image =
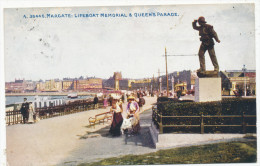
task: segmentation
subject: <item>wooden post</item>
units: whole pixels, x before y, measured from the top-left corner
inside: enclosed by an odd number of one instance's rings
[[[9,115],[8,118],[8,125],[10,125],[10,110],[8,114]]]
[[[162,115],[159,114],[160,118],[159,129],[159,133],[162,134],[163,132],[163,126],[162,119]]]
[[[13,124],[15,124],[15,109],[13,112]]]
[[[22,120],[23,117],[21,113],[20,120],[21,125],[23,122],[23,118]]]
[[[242,133],[245,134],[246,132],[246,127],[245,116],[245,112],[243,112],[242,117]]]
[[[201,134],[204,134],[204,119],[203,121],[204,115],[202,113],[201,118]]]
[[[16,121],[17,110],[16,112],[15,110],[14,115],[14,122],[12,123],[17,124]]]
[[[17,110],[16,119],[16,124],[20,123],[19,122],[19,112]]]

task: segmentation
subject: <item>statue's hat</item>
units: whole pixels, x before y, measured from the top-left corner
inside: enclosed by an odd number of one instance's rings
[[[202,16],[198,18],[198,22],[204,23],[208,23],[204,20],[206,19]]]

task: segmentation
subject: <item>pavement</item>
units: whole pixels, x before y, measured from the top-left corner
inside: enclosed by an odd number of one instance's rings
[[[84,162],[89,162],[96,161],[102,158],[110,157],[129,154],[138,154],[156,151],[153,145],[149,132],[149,127],[151,123],[151,111],[144,111],[141,115],[141,131],[139,135],[125,139],[125,136],[115,137],[111,137],[108,133],[110,122],[103,124],[97,124],[94,128],[89,126],[89,122],[88,121],[89,117],[93,117],[97,114],[104,112],[109,111],[110,106],[105,109],[90,110],[83,112],[41,120],[34,124],[19,124],[6,127],[7,145],[7,161],[8,165],[12,166],[49,165],[75,165]],[[157,97],[145,97],[146,103],[143,108],[143,110],[151,109],[152,104],[156,102]],[[124,103],[123,108],[126,108],[126,103]]]
[[[58,164],[59,166],[68,165],[76,165],[81,163],[85,163],[98,161],[105,158],[116,157],[132,154],[143,154],[153,152],[157,151],[156,150],[152,141],[149,130],[149,126],[151,125],[151,115],[152,111],[149,110],[142,113],[140,117],[141,129],[140,134],[131,136],[122,135],[118,137],[113,137],[109,134],[109,130],[110,126],[105,127],[98,131],[86,134],[80,141],[80,147],[71,152],[69,156],[63,160]],[[92,135],[94,137],[87,137]]]

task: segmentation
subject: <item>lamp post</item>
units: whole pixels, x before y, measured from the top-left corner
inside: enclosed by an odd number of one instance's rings
[[[161,95],[162,87],[162,78],[160,76],[159,81],[159,92]]]
[[[244,74],[244,96],[246,96],[246,79],[245,75],[246,71],[245,65],[244,64],[242,70]]]
[[[172,93],[174,97],[174,78],[173,75],[171,79],[172,85]]]
[[[165,48],[165,56],[166,70],[166,77],[167,83],[166,81],[167,85],[167,97],[169,97],[169,90],[168,77],[167,64],[167,55],[166,46]]]

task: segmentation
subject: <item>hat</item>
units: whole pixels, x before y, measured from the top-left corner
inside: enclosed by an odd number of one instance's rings
[[[202,16],[198,18],[198,22],[204,23],[208,23],[204,20],[206,19]]]
[[[131,96],[128,97],[128,101],[129,100],[133,99],[134,101],[135,97],[131,95]]]

